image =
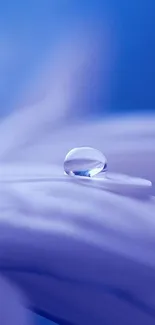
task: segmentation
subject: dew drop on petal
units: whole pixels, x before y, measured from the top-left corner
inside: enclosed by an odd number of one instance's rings
[[[65,158],[64,163],[64,170],[65,174],[72,176],[82,176],[91,177],[96,175],[101,172],[105,172],[107,169],[107,162],[106,158],[99,150],[89,147],[77,147],[79,148],[75,148],[68,152],[68,153]]]

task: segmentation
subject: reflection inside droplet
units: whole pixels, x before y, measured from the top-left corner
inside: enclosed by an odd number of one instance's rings
[[[66,156],[64,162],[64,168],[65,174],[72,176],[80,176],[91,177],[96,175],[101,172],[105,172],[107,169],[107,161],[105,157],[100,151],[90,147],[78,147],[80,148],[75,148],[70,151],[69,152]]]

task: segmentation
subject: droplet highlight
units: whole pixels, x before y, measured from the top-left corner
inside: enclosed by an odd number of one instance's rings
[[[70,176],[80,176],[91,177],[96,175],[101,172],[105,172],[107,169],[107,162],[106,158],[99,150],[89,147],[78,147],[80,148],[75,148],[68,152],[68,153],[65,158],[64,163],[64,173]]]

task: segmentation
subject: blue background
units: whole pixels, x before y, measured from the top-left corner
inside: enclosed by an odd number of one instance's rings
[[[2,81],[0,83],[0,112],[1,116],[11,111],[17,104],[17,97],[23,92],[31,77],[38,68],[49,47],[55,47],[58,40],[63,38],[68,32],[83,21],[87,21],[98,25],[102,34],[103,25],[105,20],[110,23],[113,27],[118,50],[116,63],[112,68],[110,90],[111,91],[110,100],[106,107],[108,113],[120,111],[138,111],[145,110],[150,111],[155,109],[155,59],[155,0],[132,0],[128,1],[120,0],[97,0],[77,0],[70,1],[61,0],[55,1],[47,0],[19,1],[21,0],[9,1],[1,1],[0,20],[0,44],[2,60],[1,66],[4,66],[3,62],[5,54],[15,56],[14,64],[10,66],[6,64],[7,68],[6,71],[0,67]],[[100,94],[92,100],[91,112],[98,113],[102,113],[104,103],[104,99],[101,90]],[[100,86],[102,91],[102,67],[101,66],[100,81]]]

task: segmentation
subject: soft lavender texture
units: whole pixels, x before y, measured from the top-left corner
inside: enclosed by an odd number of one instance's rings
[[[0,300],[7,294],[9,299],[3,301],[3,319],[8,316],[1,324],[7,324],[26,325],[26,310],[24,306],[73,323],[83,325],[89,324],[124,325],[138,324],[151,325],[155,322],[155,202],[154,190],[155,176],[155,121],[154,116],[141,116],[96,122],[71,123],[67,121],[68,106],[72,107],[70,95],[74,93],[75,89],[70,88],[76,67],[81,66],[80,55],[76,56],[76,50],[73,57],[72,50],[64,63],[65,71],[57,72],[57,83],[52,85],[52,95],[41,104],[16,112],[0,123],[0,157],[1,161],[0,178],[23,177],[29,178],[42,176],[49,177],[58,175],[63,181],[40,182],[0,183],[0,272],[3,277],[0,286]],[[64,182],[63,168],[63,161],[66,154],[71,148],[83,145],[92,146],[102,151],[107,157],[109,170],[113,171],[146,178],[152,181],[153,185],[152,193],[148,196],[140,195],[135,197],[133,192],[126,196],[124,192],[114,193],[97,186],[86,186],[67,177]],[[23,306],[23,300],[16,298],[16,286],[25,297],[27,302]],[[9,300],[13,291],[16,303],[11,314]],[[14,320],[20,309],[24,321]],[[64,82],[67,88],[63,89]]]

